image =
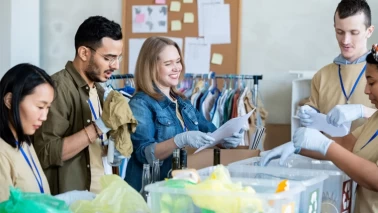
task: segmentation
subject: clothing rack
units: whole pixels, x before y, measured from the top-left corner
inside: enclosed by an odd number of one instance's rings
[[[263,79],[263,76],[261,75],[236,75],[232,74],[224,75],[212,75],[212,73],[206,74],[198,74],[186,73],[185,76],[185,78],[196,78],[211,79],[215,77],[215,78],[220,79],[247,79],[245,80],[253,79],[254,81],[254,85],[258,85],[259,81]],[[210,78],[209,75],[209,74],[211,74]]]
[[[212,78],[214,77],[218,79],[227,79],[225,78],[233,79],[231,78],[240,79],[252,79],[254,80],[254,84],[256,84],[258,85],[259,80],[262,80],[264,76],[260,75],[235,75],[231,74],[229,75],[214,75],[209,77]],[[134,75],[132,74],[115,74],[117,75],[112,75],[109,80],[114,79],[121,79],[134,78]],[[207,79],[209,78],[208,74],[198,74],[186,73],[185,76],[186,78],[193,77],[201,77],[205,79]]]
[[[112,75],[109,79],[109,80],[114,79],[121,79],[134,78],[134,75],[132,74],[114,74],[116,75]]]

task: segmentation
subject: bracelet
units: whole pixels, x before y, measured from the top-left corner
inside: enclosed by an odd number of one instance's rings
[[[94,142],[90,137],[87,131],[86,127],[84,127],[84,130],[86,134],[87,135],[89,140],[91,144]]]
[[[101,138],[101,136],[98,131],[97,126],[94,121],[90,122],[92,123],[94,127],[98,138]]]

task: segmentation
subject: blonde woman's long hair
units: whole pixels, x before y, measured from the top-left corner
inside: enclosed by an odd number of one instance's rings
[[[159,55],[164,49],[166,47],[170,45],[175,46],[181,58],[182,70],[180,74],[179,81],[180,83],[183,79],[185,74],[185,66],[181,51],[177,43],[168,38],[162,37],[149,37],[143,44],[138,57],[135,69],[135,82],[136,92],[142,91],[143,92],[157,100],[161,100],[164,96],[164,95],[155,90],[158,80],[158,69]],[[171,87],[171,92],[175,95],[180,97],[185,98],[177,89],[176,87]]]

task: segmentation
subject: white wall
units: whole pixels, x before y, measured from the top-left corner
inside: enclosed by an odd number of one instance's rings
[[[268,123],[290,123],[291,85],[291,81],[296,78],[288,73],[289,70],[317,70],[333,61],[333,59],[340,53],[336,40],[333,25],[333,14],[340,0],[287,0],[283,1],[271,0],[244,0],[243,5],[241,51],[241,74],[263,74],[263,79],[259,86],[266,108],[269,112]],[[368,48],[370,48],[372,43],[378,43],[378,1],[374,0],[367,0],[372,10],[373,25],[377,26],[376,31],[370,39]]]
[[[48,73],[52,74],[64,68],[65,65],[68,60],[73,60],[75,55],[74,38],[76,32],[80,24],[86,19],[91,16],[97,15],[101,15],[120,24],[121,24],[122,12],[122,0],[82,0],[78,1],[72,0],[57,1],[47,0],[41,0],[41,65]]]
[[[0,77],[11,67],[22,62],[27,62],[39,66],[40,64],[40,22],[39,0],[1,0],[0,11],[0,27],[1,31],[0,40]]]

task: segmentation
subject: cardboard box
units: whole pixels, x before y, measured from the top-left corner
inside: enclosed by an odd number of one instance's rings
[[[203,150],[196,154],[194,154],[194,153],[196,149],[191,148],[187,148],[187,164],[188,168],[200,169],[208,167],[213,166],[213,154],[214,152],[212,148],[207,149]],[[258,156],[260,152],[260,150],[250,150],[246,148],[248,147],[237,147],[239,148],[231,149],[220,149],[220,162],[225,166],[226,166],[231,163],[249,158]]]

